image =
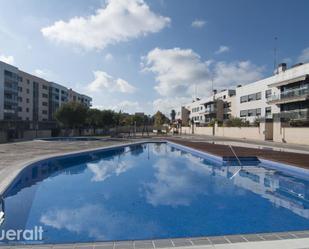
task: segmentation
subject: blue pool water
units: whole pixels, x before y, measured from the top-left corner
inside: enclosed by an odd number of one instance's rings
[[[30,229],[38,225],[44,227],[43,243],[56,243],[166,238],[273,232],[309,229],[309,182],[307,177],[298,178],[279,171],[269,169],[256,160],[243,162],[243,168],[234,163],[219,163],[196,156],[165,143],[148,143],[128,147],[44,161],[28,168],[17,178],[4,195],[5,220],[0,229]]]

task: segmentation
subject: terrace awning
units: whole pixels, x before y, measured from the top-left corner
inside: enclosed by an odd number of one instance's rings
[[[279,87],[285,85],[286,85],[297,82],[306,80],[306,79],[308,76],[308,74],[307,74],[297,77],[291,79],[278,82],[267,85],[270,87]]]

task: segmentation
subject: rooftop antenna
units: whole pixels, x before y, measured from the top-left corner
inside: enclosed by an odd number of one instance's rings
[[[197,85],[195,83],[195,100],[197,100]]]
[[[278,73],[278,71],[276,71],[277,67],[277,45],[278,37],[274,37],[274,73]]]

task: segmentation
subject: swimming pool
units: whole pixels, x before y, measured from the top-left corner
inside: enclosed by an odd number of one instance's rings
[[[235,161],[223,161],[215,157],[193,151],[168,143],[145,143],[111,149],[55,158],[36,163],[28,167],[21,173],[4,193],[5,220],[0,229],[30,229],[37,225],[44,228],[43,243],[62,243],[100,241],[132,240],[204,236],[305,230],[309,230],[309,179],[308,174],[295,175],[274,169],[270,169],[266,163],[255,159],[242,161],[240,166]]]

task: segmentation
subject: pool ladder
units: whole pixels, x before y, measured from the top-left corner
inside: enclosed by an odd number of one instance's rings
[[[4,207],[4,200],[2,196],[0,197],[1,199],[1,203],[0,207],[1,205],[0,214],[0,227],[3,223],[5,218]]]
[[[239,169],[229,178],[232,179],[237,175],[238,175],[238,173],[242,170],[242,166],[243,166],[239,158],[235,152],[232,146],[230,144],[229,146],[232,152],[236,158],[239,164],[240,168],[241,169]]]

